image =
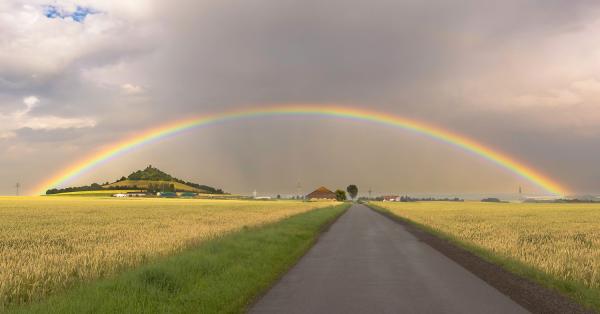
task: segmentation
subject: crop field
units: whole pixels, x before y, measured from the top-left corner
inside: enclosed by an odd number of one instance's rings
[[[536,280],[570,295],[580,302],[600,309],[600,204],[554,204],[451,202],[419,202],[411,203],[375,202],[374,205],[384,208],[401,217],[407,219],[460,244],[486,258],[502,265],[512,271]]]
[[[262,202],[256,201],[223,201],[168,199],[126,199],[57,197],[0,197],[0,310],[10,304],[26,303],[80,282],[111,275],[161,256],[173,254],[212,238],[245,228],[273,222],[320,207],[332,206],[332,203],[281,201]]]

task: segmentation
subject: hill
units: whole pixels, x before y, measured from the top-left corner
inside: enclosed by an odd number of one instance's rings
[[[123,177],[118,181],[110,185],[114,187],[118,186],[121,187],[130,185],[124,185],[124,182],[135,185],[141,187],[144,183],[141,181],[160,181],[158,184],[165,182],[173,182],[176,188],[178,187],[182,190],[198,192],[198,193],[221,194],[225,193],[221,189],[217,189],[213,187],[182,180],[172,176],[150,165],[143,170],[139,170],[130,174],[127,178]],[[132,183],[128,181],[137,181]],[[150,182],[145,183],[149,184]]]
[[[133,172],[126,177],[124,176],[120,179],[112,183],[106,183],[102,185],[94,183],[89,186],[71,187],[60,189],[52,189],[47,191],[46,194],[55,194],[73,192],[93,191],[114,190],[137,190],[142,189],[150,192],[165,191],[183,191],[200,193],[205,194],[224,194],[223,190],[208,186],[182,180],[172,176],[150,165],[142,170],[138,170]]]

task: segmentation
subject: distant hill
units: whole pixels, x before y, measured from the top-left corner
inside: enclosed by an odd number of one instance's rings
[[[102,185],[95,183],[89,186],[72,187],[61,189],[52,189],[47,191],[46,194],[55,194],[72,192],[91,191],[112,190],[116,189],[121,190],[137,190],[142,189],[150,192],[161,191],[185,191],[208,194],[224,194],[223,190],[212,187],[178,179],[150,165],[143,170],[134,171],[126,177],[124,176],[120,179],[112,183],[106,183]]]
[[[122,182],[127,181],[162,181],[178,183],[180,184],[175,187],[179,186],[182,189],[187,189],[191,188],[197,190],[202,193],[221,194],[225,193],[221,189],[217,189],[213,187],[182,180],[174,177],[164,172],[157,168],[153,167],[150,165],[143,170],[139,170],[134,172],[130,174],[127,178],[123,177],[118,181],[110,185],[117,184],[113,186],[123,186]]]

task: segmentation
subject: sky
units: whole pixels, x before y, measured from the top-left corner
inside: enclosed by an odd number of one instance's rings
[[[306,103],[351,106],[413,118],[462,134],[525,163],[579,194],[600,194],[600,40],[600,2],[593,0],[448,1],[388,0],[357,1],[275,0],[239,1],[66,0],[26,1],[7,0],[0,2],[0,195],[14,194],[17,181],[25,192],[77,161],[117,141],[162,124],[191,116],[262,105]],[[406,194],[515,193],[520,184],[527,195],[541,192],[529,182],[473,154],[418,135],[363,122],[324,118],[287,117],[254,119],[205,127],[144,147],[102,165],[69,183],[75,185],[111,181],[150,164],[183,179],[219,187],[232,193],[295,194],[299,182],[304,194],[323,184],[333,190],[355,183],[362,192]]]

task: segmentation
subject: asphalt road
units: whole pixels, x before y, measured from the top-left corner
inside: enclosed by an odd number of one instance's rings
[[[262,298],[250,309],[250,313],[501,313],[528,313],[525,309],[491,286],[426,244],[418,240],[401,225],[361,205],[354,205],[323,235],[312,249]]]

